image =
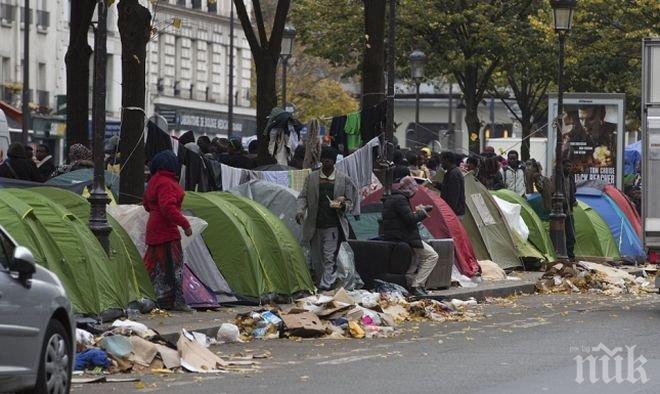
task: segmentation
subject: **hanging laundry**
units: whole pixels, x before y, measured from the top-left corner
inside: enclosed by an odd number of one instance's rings
[[[361,136],[363,141],[368,141],[384,132],[385,126],[387,103],[384,101],[376,105],[362,110],[361,115]]]
[[[344,128],[347,138],[347,148],[349,152],[358,149],[362,144],[360,124],[361,116],[361,112],[355,112],[347,115],[346,123]]]
[[[380,146],[380,140],[376,137],[369,141],[364,146],[347,156],[341,161],[336,164],[336,168],[348,175],[356,184],[357,188],[361,188],[371,184],[373,168],[373,148]]]
[[[347,145],[346,134],[344,130],[346,125],[347,117],[346,115],[336,117],[332,118],[329,133],[332,139],[332,146],[340,152],[340,153],[345,154],[347,153]]]
[[[249,176],[249,172],[246,170],[236,168],[221,164],[222,182],[222,190],[226,191],[248,181]]]

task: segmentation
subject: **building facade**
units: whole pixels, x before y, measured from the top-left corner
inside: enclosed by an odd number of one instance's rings
[[[231,0],[160,0],[156,2],[140,0],[151,11],[154,30],[147,49],[146,79],[147,83],[146,114],[163,114],[173,132],[192,130],[198,135],[225,136],[227,132],[229,69],[229,40]],[[35,134],[47,131],[50,138],[62,137],[65,132],[63,116],[66,112],[66,78],[65,57],[69,42],[69,23],[71,2],[77,0],[31,0],[30,19],[30,102],[35,114],[33,125]],[[24,12],[22,0],[0,0],[0,99],[17,108],[21,107]],[[252,68],[251,53],[238,19],[234,23],[234,130],[237,136],[254,134],[256,130],[256,110],[250,106],[251,72]],[[107,114],[107,135],[118,134],[121,115],[121,43],[118,24],[117,0],[108,10],[106,110]],[[89,44],[93,49],[94,35],[91,29],[87,36]],[[93,71],[90,75],[90,110],[91,103]],[[89,66],[93,69],[93,57]]]

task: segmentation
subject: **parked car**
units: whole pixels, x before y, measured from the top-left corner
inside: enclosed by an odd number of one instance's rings
[[[68,393],[70,388],[75,339],[75,322],[73,318],[71,306],[61,282],[54,273],[37,264],[30,250],[17,244],[1,226],[0,228],[0,392],[23,390],[39,393]]]

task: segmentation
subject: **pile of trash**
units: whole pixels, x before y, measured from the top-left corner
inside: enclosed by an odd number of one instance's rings
[[[258,363],[250,357],[230,358],[220,357],[209,350],[209,346],[217,343],[215,339],[198,332],[189,332],[183,329],[176,344],[172,344],[142,323],[129,320],[115,320],[110,327],[87,325],[94,333],[80,328],[76,328],[76,351],[74,366],[77,375],[88,372],[98,375],[132,372],[166,374],[183,371],[199,373],[253,370]],[[87,383],[90,378],[83,378],[79,383]],[[92,378],[91,382],[98,382]]]
[[[218,341],[230,342],[247,341],[254,339],[299,338],[320,337],[337,339],[386,337],[396,335],[397,325],[405,321],[413,321],[430,320],[438,322],[451,321],[469,321],[478,319],[482,316],[465,308],[478,303],[473,299],[467,301],[457,300],[443,302],[430,299],[423,299],[411,302],[406,300],[403,292],[399,290],[377,293],[364,290],[347,291],[341,288],[333,293],[316,295],[297,300],[295,304],[278,306],[237,315],[234,326],[229,324],[223,325],[218,334]]]
[[[582,261],[574,264],[567,264],[559,263],[551,266],[537,283],[537,290],[542,293],[581,293],[585,292],[609,295],[628,294],[638,294],[653,291],[651,283],[644,277],[636,277],[621,269],[598,263]]]

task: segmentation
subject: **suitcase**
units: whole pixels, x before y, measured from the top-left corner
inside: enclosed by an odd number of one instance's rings
[[[451,280],[452,268],[454,264],[454,244],[453,239],[449,238],[445,239],[435,239],[426,241],[438,254],[438,261],[427,281],[426,288],[431,290],[436,289],[445,289],[451,287]]]

